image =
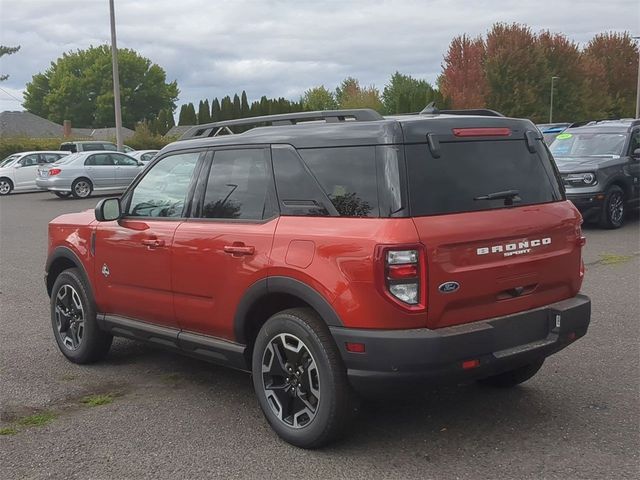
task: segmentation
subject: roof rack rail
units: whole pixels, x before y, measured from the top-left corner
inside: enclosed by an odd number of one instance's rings
[[[240,126],[245,127],[249,126],[254,127],[270,125],[275,126],[295,125],[300,122],[321,121],[328,123],[335,123],[349,121],[354,121],[358,122],[382,120],[384,118],[380,114],[371,109],[347,109],[345,110],[333,110],[289,113],[230,120],[197,125],[189,129],[181,136],[181,140],[208,137],[214,137],[222,135],[231,135],[236,134],[231,127],[236,127]]]
[[[430,102],[419,114],[432,114],[436,115],[438,114],[461,115],[470,115],[487,116],[504,117],[504,115],[496,111],[488,109],[470,109],[448,110],[440,110],[435,106],[435,102]]]

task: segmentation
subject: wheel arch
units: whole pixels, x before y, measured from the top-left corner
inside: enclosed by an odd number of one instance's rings
[[[611,179],[606,186],[605,193],[613,186],[617,186],[622,189],[624,195],[627,200],[632,197],[632,183],[627,179],[623,177],[618,176]]]
[[[72,268],[77,268],[80,272],[88,287],[91,288],[91,284],[85,268],[82,262],[75,252],[69,248],[64,246],[58,246],[54,250],[48,258],[45,267],[45,282],[48,295],[51,296],[51,292],[54,284],[58,276],[65,270]]]
[[[301,281],[288,277],[275,276],[259,280],[250,287],[239,302],[234,319],[234,330],[236,342],[247,345],[247,353],[251,354],[252,347],[258,332],[263,324],[274,314],[285,309],[300,307],[313,309],[323,320],[328,326],[343,326],[342,322],[330,303],[316,290]]]

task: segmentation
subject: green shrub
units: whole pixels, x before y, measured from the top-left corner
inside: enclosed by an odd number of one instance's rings
[[[59,138],[50,138],[42,139],[23,137],[8,137],[4,138],[0,138],[0,159],[4,159],[5,157],[14,153],[26,151],[55,150],[58,150],[63,140]]]

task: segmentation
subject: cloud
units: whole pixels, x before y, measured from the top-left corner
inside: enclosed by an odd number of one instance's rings
[[[579,43],[586,43],[596,32],[636,30],[640,7],[636,0],[566,0],[526,2],[511,0],[454,1],[450,0],[365,1],[243,0],[209,2],[198,0],[116,0],[116,14],[119,46],[134,49],[164,68],[170,80],[177,79],[181,92],[180,103],[247,91],[250,100],[265,95],[296,99],[308,88],[322,84],[332,89],[347,76],[355,76],[364,85],[374,84],[381,88],[395,70],[434,82],[450,40],[460,34],[481,35],[497,21],[526,23],[535,31],[546,29],[565,34]],[[3,57],[0,71],[11,76],[1,87],[17,96],[27,82],[65,52],[109,42],[109,14],[107,0],[30,0],[14,1],[0,0],[0,44],[23,46],[18,54]],[[19,103],[0,90],[0,109],[20,109]]]

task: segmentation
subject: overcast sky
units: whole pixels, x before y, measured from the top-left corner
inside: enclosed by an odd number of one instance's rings
[[[298,99],[307,88],[323,84],[332,90],[346,76],[355,76],[364,85],[374,84],[381,89],[395,70],[434,82],[440,71],[443,57],[452,38],[463,33],[474,35],[485,33],[494,22],[526,22],[535,32],[544,29],[563,33],[581,44],[588,42],[594,34],[605,31],[627,31],[640,36],[640,0],[494,0],[456,1],[438,0],[408,1],[290,0],[235,1],[195,0],[115,0],[118,45],[136,50],[164,68],[170,81],[176,79],[181,92],[178,104],[227,95],[246,90],[250,101],[262,95]],[[22,46],[19,53],[1,58],[0,72],[11,77],[0,85],[0,110],[21,110],[21,92],[33,75],[43,71],[64,52],[110,42],[108,0],[0,0],[0,45]]]

